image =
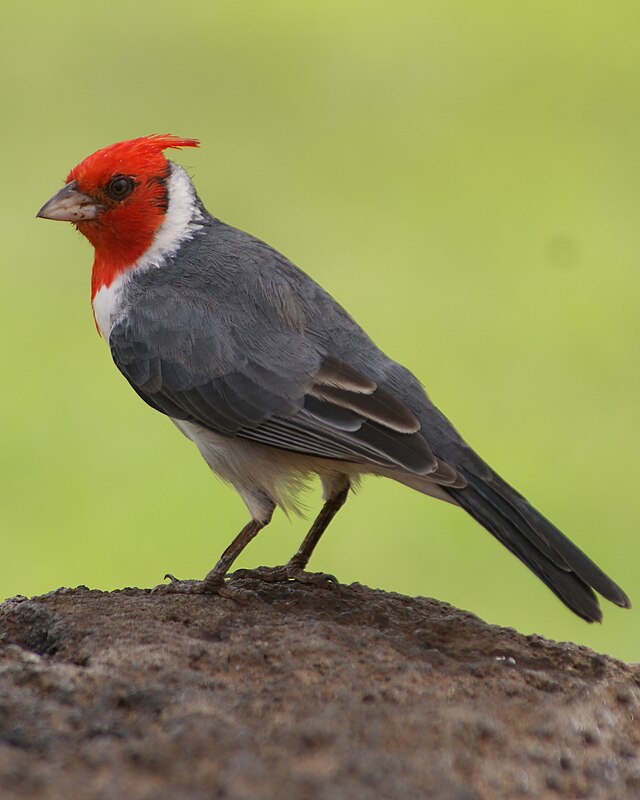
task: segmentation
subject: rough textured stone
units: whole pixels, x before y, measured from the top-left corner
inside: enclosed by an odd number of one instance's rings
[[[159,800],[265,799],[358,800],[362,798],[485,800],[500,798],[636,798],[640,796],[640,671],[573,644],[558,644],[495,627],[441,602],[384,593],[356,585],[328,591],[306,586],[259,584],[248,578],[238,582],[256,594],[242,605],[222,598],[151,593],[133,588],[107,594],[82,588],[61,590],[29,600],[15,597],[0,606],[0,796],[5,800],[42,799]]]

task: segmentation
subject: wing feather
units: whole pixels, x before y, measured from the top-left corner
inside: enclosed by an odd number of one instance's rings
[[[396,392],[328,351],[301,331],[280,329],[264,322],[264,313],[256,314],[252,325],[248,324],[251,308],[242,308],[243,324],[215,308],[209,299],[199,306],[194,297],[183,305],[189,316],[179,314],[180,302],[172,291],[164,313],[151,317],[151,304],[138,304],[111,329],[110,344],[115,363],[139,395],[152,407],[174,418],[193,422],[221,435],[236,436],[271,446],[317,457],[401,469],[454,486],[459,477],[454,469],[435,458],[414,413]],[[157,284],[147,286],[146,294],[159,291]]]

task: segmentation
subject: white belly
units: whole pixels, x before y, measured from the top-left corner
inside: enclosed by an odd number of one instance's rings
[[[284,507],[286,498],[291,506],[291,492],[286,489],[295,489],[295,472],[285,460],[279,457],[279,452],[244,439],[219,435],[196,424],[171,418],[174,423],[182,433],[195,443],[211,470],[220,477],[233,485],[242,497],[254,519],[263,519],[268,517],[273,509],[272,502]]]
[[[364,466],[332,461],[278,449],[242,438],[219,435],[196,424],[171,418],[180,431],[195,443],[211,470],[235,487],[248,507],[254,519],[263,519],[270,506],[268,499],[282,508],[297,511],[295,496],[307,479],[315,473],[321,477],[323,485],[330,486],[337,475],[349,474],[354,482],[360,473],[367,470]]]

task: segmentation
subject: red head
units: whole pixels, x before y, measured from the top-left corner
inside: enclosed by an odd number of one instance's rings
[[[96,249],[92,284],[92,295],[103,285],[109,285],[117,275],[140,258],[151,245],[155,234],[165,218],[168,201],[166,182],[169,174],[170,166],[163,152],[166,148],[198,147],[198,140],[181,138],[167,134],[143,137],[114,144],[92,154],[71,170],[66,180],[66,186],[41,209],[38,216],[53,219],[71,221]]]

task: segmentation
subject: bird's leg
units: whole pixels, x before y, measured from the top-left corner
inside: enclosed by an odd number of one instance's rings
[[[349,486],[347,486],[331,498],[327,500],[304,539],[295,555],[291,558],[286,566],[290,571],[299,572],[304,571],[319,540],[336,514],[345,503],[349,492]]]
[[[225,550],[214,568],[210,570],[200,583],[198,591],[202,593],[232,594],[235,590],[225,585],[225,577],[230,567],[242,551],[267,523],[259,520],[252,519],[240,532]]]
[[[266,519],[252,519],[240,532],[225,550],[214,568],[209,571],[203,580],[199,581],[195,580],[180,581],[170,574],[164,577],[170,579],[171,584],[155,587],[160,591],[197,594],[217,594],[235,599],[239,599],[249,593],[241,589],[228,585],[225,580],[226,574],[233,563],[242,551],[259,532],[263,528],[269,523],[273,510],[272,508]]]
[[[326,588],[338,582],[334,576],[326,573],[316,573],[306,572],[305,568],[320,538],[336,514],[345,503],[349,492],[350,485],[346,476],[341,476],[342,480],[337,484],[332,485],[334,490],[326,500],[321,510],[297,551],[287,564],[279,567],[261,567],[255,570],[239,571],[234,575],[248,575],[259,578],[268,582],[280,582],[294,580],[299,582],[321,586]]]

